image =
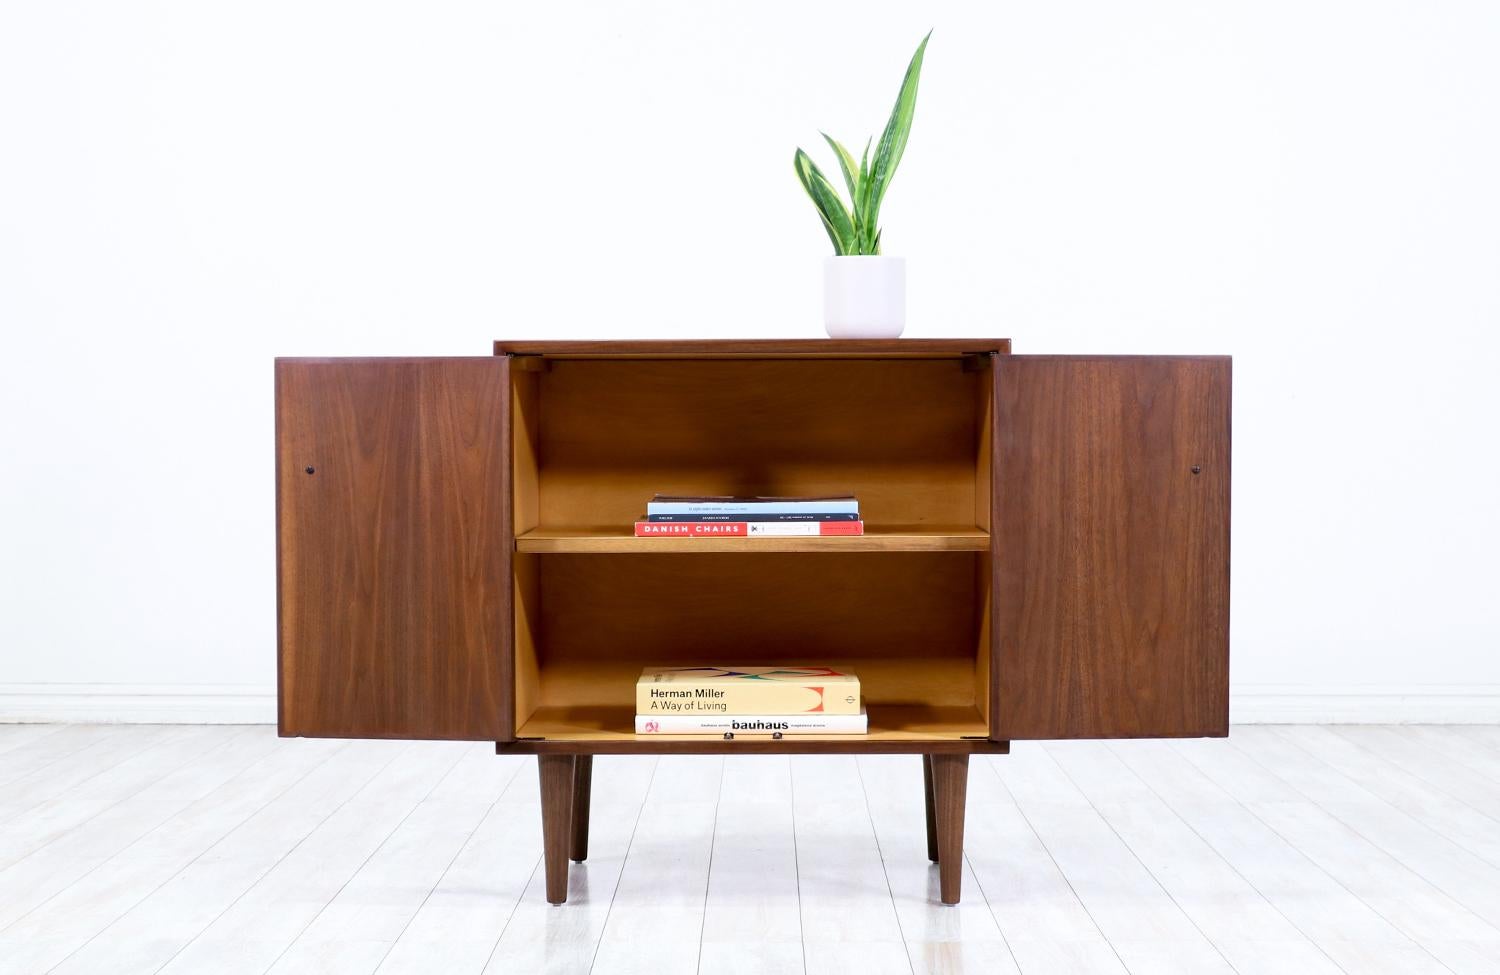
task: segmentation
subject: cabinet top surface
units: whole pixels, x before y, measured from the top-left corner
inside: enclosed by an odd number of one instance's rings
[[[495,341],[495,355],[531,355],[558,358],[772,357],[777,358],[826,357],[855,358],[954,358],[975,354],[1005,354],[1010,352],[1010,339],[982,338],[954,338],[950,339],[876,339],[854,340],[814,339],[604,340],[539,340]]]

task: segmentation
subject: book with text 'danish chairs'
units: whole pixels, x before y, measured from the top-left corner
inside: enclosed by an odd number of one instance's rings
[[[863,535],[864,524],[861,518],[857,499],[852,495],[821,497],[757,497],[707,496],[691,497],[656,495],[647,505],[646,515],[633,526],[636,537],[676,537],[854,536]]]

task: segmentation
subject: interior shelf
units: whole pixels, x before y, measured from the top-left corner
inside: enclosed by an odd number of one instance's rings
[[[778,740],[766,735],[739,734],[732,745],[749,750],[801,751],[816,743],[839,743],[844,747],[938,744],[970,747],[988,737],[989,727],[977,698],[986,682],[975,657],[956,652],[960,648],[935,645],[908,656],[831,656],[830,664],[860,676],[869,725],[863,735],[790,735]],[[517,725],[517,738],[536,744],[592,743],[615,751],[648,750],[659,746],[666,750],[713,750],[727,743],[718,735],[637,735],[634,730],[635,681],[643,660],[677,665],[686,659],[682,651],[669,649],[647,656],[641,651],[621,646],[619,651],[591,659],[553,659],[542,664],[534,690],[527,690],[525,716]],[[796,653],[779,655],[762,650],[757,662],[775,663],[799,659]]]
[[[887,526],[872,528],[866,525],[866,534],[858,536],[706,537],[634,537],[633,527],[555,528],[537,527],[516,537],[516,551],[524,553],[547,554],[689,553],[810,552],[980,552],[989,550],[990,538],[988,532],[973,526]]]
[[[976,707],[965,705],[936,706],[870,704],[868,732],[863,735],[801,735],[784,737],[780,742],[871,742],[944,741],[986,737],[989,729]],[[518,729],[517,738],[539,738],[551,741],[634,742],[702,742],[719,736],[687,735],[637,735],[634,731],[634,709],[629,705],[542,705]],[[768,735],[738,735],[745,741],[772,741]]]

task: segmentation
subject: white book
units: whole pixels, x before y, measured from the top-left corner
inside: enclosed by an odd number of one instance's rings
[[[846,513],[858,513],[858,500],[847,496],[819,499],[805,498],[759,498],[713,497],[690,498],[657,496],[647,503],[647,515],[733,514]]]
[[[866,712],[862,708],[859,714],[847,715],[815,714],[780,715],[635,715],[635,732],[642,735],[686,735],[690,734],[721,735],[725,734],[767,736],[779,732],[785,735],[817,735],[866,734],[868,727]]]

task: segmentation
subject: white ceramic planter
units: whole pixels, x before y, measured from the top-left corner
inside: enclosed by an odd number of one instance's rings
[[[877,256],[837,256],[824,258],[824,296],[825,328],[831,338],[896,338],[903,332],[905,321],[905,258]]]

